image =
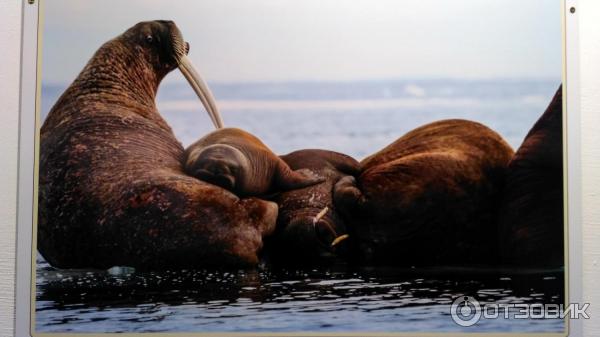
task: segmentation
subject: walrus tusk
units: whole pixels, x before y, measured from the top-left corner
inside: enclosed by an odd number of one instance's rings
[[[213,95],[205,82],[195,69],[189,59],[186,55],[181,55],[179,62],[179,68],[182,73],[200,99],[216,128],[223,128],[224,125]]]
[[[323,218],[323,217],[327,212],[329,210],[328,206],[324,206],[326,207],[318,213],[313,219],[313,226],[316,225],[316,224],[319,220]]]
[[[348,238],[349,238],[349,236],[348,234],[344,234],[340,236],[339,236],[332,241],[331,246],[332,247],[336,246],[338,244]]]

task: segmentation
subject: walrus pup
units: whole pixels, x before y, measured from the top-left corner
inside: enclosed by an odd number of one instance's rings
[[[188,147],[185,152],[185,170],[188,174],[231,191],[240,196],[260,196],[275,192],[301,188],[321,182],[324,180],[305,169],[294,171],[255,136],[243,130],[235,128],[224,128],[212,132]]]
[[[344,213],[353,230],[363,262],[404,266],[445,265],[463,265],[494,262],[497,256],[495,249],[497,231],[494,221],[494,211],[506,168],[513,154],[511,147],[495,132],[479,123],[463,120],[443,120],[417,128],[361,162],[361,173],[356,180],[349,176],[341,179],[334,188],[335,205]]]
[[[562,119],[562,85],[558,90],[546,110],[526,136],[524,141],[510,162],[508,168],[506,182],[499,214],[500,244],[502,255],[506,263],[514,265],[544,267],[556,267],[564,265],[564,227],[563,164]]]
[[[257,264],[263,236],[274,230],[277,213],[277,204],[256,199],[240,199],[228,191],[186,175],[183,171],[184,150],[156,108],[155,97],[160,82],[167,73],[179,67],[192,83],[218,127],[220,119],[211,96],[187,60],[188,47],[175,24],[170,21],[141,22],[101,47],[53,107],[41,129],[41,148],[39,185],[38,250],[50,264],[60,268],[107,267],[123,265],[139,268],[176,268],[215,265],[221,266]]]
[[[360,165],[355,159],[343,154],[326,150],[309,149],[296,151],[281,157],[293,170],[308,169],[324,177],[324,181],[315,185],[278,194],[274,200],[278,203],[279,213],[276,231],[266,242],[265,249],[267,256],[277,263],[288,264],[292,263],[305,265],[324,264],[335,261],[335,257],[344,257],[351,251],[350,244],[352,237],[349,233],[343,220],[333,203],[333,186],[341,177],[349,175],[357,175],[360,171]]]

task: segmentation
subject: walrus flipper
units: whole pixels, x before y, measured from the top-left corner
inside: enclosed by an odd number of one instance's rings
[[[281,190],[290,190],[302,188],[314,185],[325,181],[325,179],[308,169],[291,170],[288,165],[281,161],[278,168],[275,176],[276,186]]]
[[[331,152],[327,154],[327,159],[329,163],[335,167],[338,171],[356,177],[360,175],[361,171],[360,163],[359,163],[353,158],[347,155],[339,153]]]
[[[345,176],[338,181],[334,186],[333,191],[333,199],[336,206],[342,213],[349,215],[360,208],[364,204],[366,199],[362,192],[357,186],[356,178],[352,176]]]

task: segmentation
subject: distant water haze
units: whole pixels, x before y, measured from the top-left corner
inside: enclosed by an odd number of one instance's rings
[[[460,118],[478,121],[497,131],[516,149],[535,122],[544,111],[560,83],[558,79],[468,80],[357,81],[351,82],[295,82],[219,83],[211,84],[226,126],[242,128],[258,136],[278,154],[284,154],[295,150],[309,148],[322,148],[338,151],[361,159],[378,150],[412,129],[427,123],[443,119]],[[158,90],[157,105],[161,113],[172,127],[175,134],[184,145],[188,145],[214,129],[202,105],[188,85],[181,83],[166,83]],[[42,119],[67,85],[44,85],[42,95]]]

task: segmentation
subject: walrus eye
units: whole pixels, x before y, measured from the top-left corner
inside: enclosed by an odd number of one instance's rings
[[[145,37],[147,43],[152,43],[153,41],[153,36],[151,35],[147,35],[146,38]]]

